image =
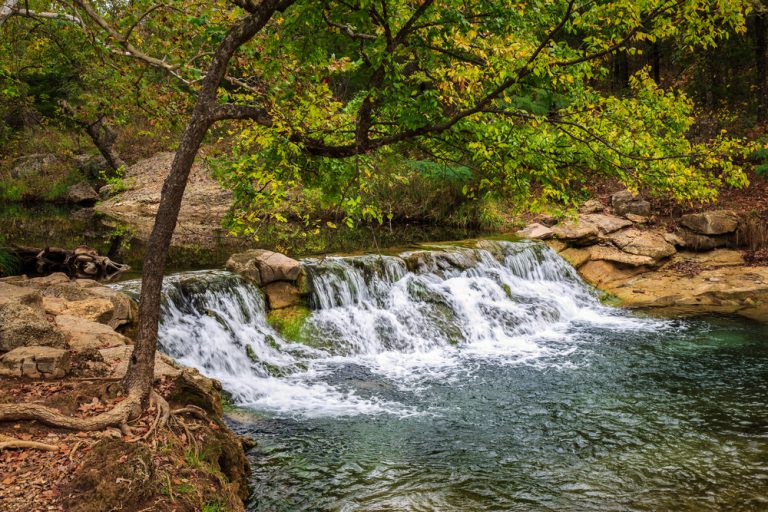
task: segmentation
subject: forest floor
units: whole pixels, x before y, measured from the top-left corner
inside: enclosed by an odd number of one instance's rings
[[[102,512],[106,510],[147,511],[168,511],[241,510],[245,482],[243,469],[235,469],[242,480],[236,485],[231,482],[232,467],[243,462],[234,451],[243,449],[232,445],[232,434],[227,432],[220,419],[196,414],[173,416],[167,427],[151,431],[157,411],[150,407],[142,417],[131,423],[134,435],[126,436],[117,427],[94,432],[78,432],[50,427],[34,422],[0,422],[0,443],[11,440],[40,443],[38,449],[0,449],[0,503],[4,512]],[[98,414],[113,407],[122,397],[112,395],[109,388],[116,385],[93,380],[66,379],[53,381],[34,381],[0,377],[0,395],[14,402],[39,402],[59,409],[64,413],[82,417]],[[156,388],[159,393],[169,394],[171,384],[167,382]]]

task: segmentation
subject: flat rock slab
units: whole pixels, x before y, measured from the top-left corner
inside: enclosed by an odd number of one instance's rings
[[[633,267],[652,266],[656,264],[656,260],[652,257],[628,253],[614,247],[600,246],[593,246],[589,248],[590,255],[590,259],[595,260],[611,261],[617,263]]]
[[[104,362],[110,369],[110,376],[116,378],[121,378],[126,374],[131,355],[133,350],[133,346],[121,346],[98,350]],[[170,377],[177,377],[182,371],[172,359],[165,355],[157,352],[155,356],[155,380],[165,376]]]
[[[582,221],[596,226],[601,233],[605,234],[609,234],[630,226],[634,223],[624,218],[612,215],[593,213],[581,217]]]
[[[664,239],[663,234],[652,231],[643,231],[635,228],[631,228],[626,230],[617,232],[608,236],[609,240],[617,247],[623,251],[632,254],[649,257],[658,260],[671,256],[677,252],[675,247]]]
[[[55,320],[59,330],[63,333],[69,347],[73,350],[79,352],[86,350],[107,348],[126,345],[130,344],[130,340],[126,337],[116,332],[107,325],[78,317],[66,315],[58,315]]]
[[[516,232],[516,236],[532,239],[544,240],[554,237],[554,232],[550,228],[542,224],[538,223],[533,223],[528,225],[523,229]]]
[[[0,282],[0,305],[3,304],[10,303],[21,304],[34,307],[40,307],[42,304],[42,296],[38,290]]]
[[[555,237],[574,245],[590,245],[596,242],[598,238],[599,232],[598,228],[593,224],[586,222],[565,222],[555,225],[552,229]]]
[[[63,378],[69,370],[70,356],[68,350],[43,346],[28,346],[17,348],[3,355],[0,359],[0,374],[19,377],[38,378]]]

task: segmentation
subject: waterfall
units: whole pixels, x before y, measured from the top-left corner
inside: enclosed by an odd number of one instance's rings
[[[399,414],[413,413],[397,401],[398,393],[411,392],[428,380],[462,378],[472,365],[491,360],[505,364],[568,365],[570,356],[585,340],[573,334],[573,325],[587,324],[595,328],[640,329],[646,322],[600,304],[595,292],[581,281],[574,269],[546,245],[529,242],[481,242],[472,247],[435,246],[394,256],[374,255],[329,257],[302,261],[311,291],[309,302],[311,312],[301,329],[301,341],[286,340],[268,322],[264,299],[259,288],[225,271],[188,272],[166,278],[159,334],[160,349],[182,362],[220,380],[238,405],[288,414],[333,415],[389,412]],[[361,377],[376,375],[385,383],[380,390],[356,386]],[[135,291],[136,283],[122,284],[124,290]]]

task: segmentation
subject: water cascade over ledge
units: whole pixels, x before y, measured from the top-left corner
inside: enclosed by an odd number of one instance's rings
[[[302,261],[309,283],[311,313],[300,329],[300,340],[285,339],[268,323],[265,300],[259,288],[226,271],[191,272],[167,277],[159,334],[161,349],[175,359],[221,381],[236,404],[285,414],[312,416],[387,413],[406,415],[418,413],[396,399],[398,390],[412,390],[431,381],[465,378],[474,363],[490,359],[503,364],[562,367],[571,364],[569,356],[588,340],[572,335],[573,326],[585,324],[598,328],[631,330],[658,327],[658,322],[634,318],[602,305],[593,290],[582,282],[572,267],[546,246],[529,242],[481,241],[474,248],[442,246],[390,256],[373,255],[309,259]],[[374,373],[392,387],[384,392],[354,385]],[[121,285],[126,291],[137,286],[135,282]]]

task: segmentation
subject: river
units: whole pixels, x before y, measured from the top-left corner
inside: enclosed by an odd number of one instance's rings
[[[454,247],[386,256],[372,255],[307,259],[302,261],[312,286],[311,313],[296,339],[285,339],[268,324],[260,290],[223,270],[178,273],[168,277],[159,336],[163,351],[221,381],[233,404],[229,416],[234,430],[254,438],[257,444],[249,453],[253,472],[250,511],[402,511],[767,510],[768,501],[768,327],[730,318],[667,320],[647,318],[601,304],[598,293],[582,282],[575,271],[546,246],[525,242],[482,242],[478,248]],[[135,293],[136,281],[120,286]]]

